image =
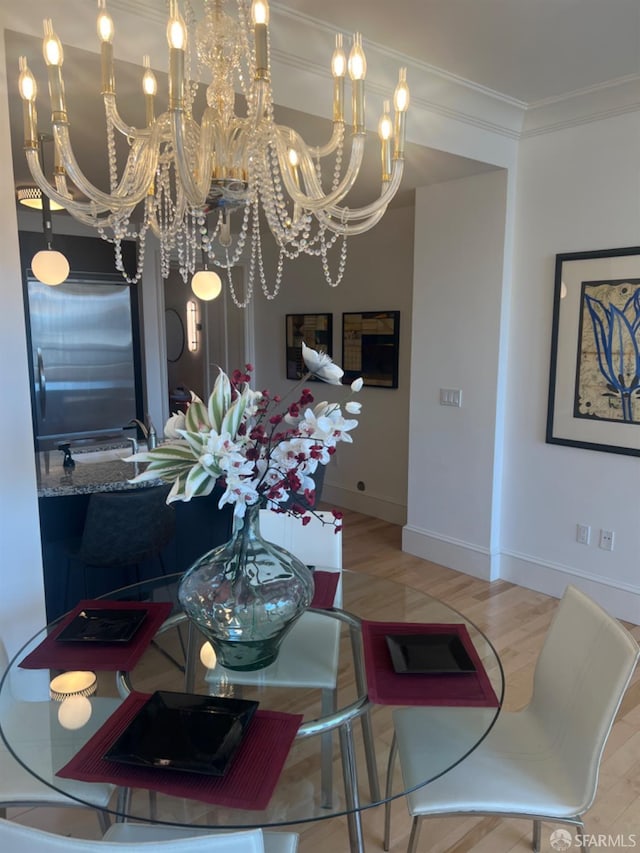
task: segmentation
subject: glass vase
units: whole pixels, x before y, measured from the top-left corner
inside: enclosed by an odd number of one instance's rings
[[[275,661],[281,642],[294,623],[310,605],[314,590],[312,571],[290,552],[261,538],[259,524],[259,505],[248,506],[243,519],[235,518],[232,539],[204,555],[185,574],[179,583],[178,598],[188,617],[212,644],[219,662],[228,669],[242,671],[262,669]]]

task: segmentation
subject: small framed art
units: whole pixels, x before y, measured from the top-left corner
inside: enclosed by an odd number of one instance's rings
[[[302,359],[302,343],[320,352],[325,352],[328,356],[333,356],[333,315],[329,313],[318,313],[314,314],[286,314],[286,375],[288,379],[300,379],[306,372]]]
[[[398,388],[399,331],[400,311],[378,311],[376,312],[353,312],[343,313],[343,365],[344,372],[343,382],[348,383],[361,376],[364,381],[364,385],[391,388]]]

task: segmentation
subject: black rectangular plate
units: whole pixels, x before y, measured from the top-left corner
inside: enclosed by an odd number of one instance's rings
[[[146,618],[147,612],[143,609],[93,609],[87,608],[78,613],[75,617],[60,633],[56,638],[57,641],[86,643],[121,644],[130,642]]]
[[[258,702],[165,691],[156,691],[140,710],[125,730],[104,755],[105,759],[133,765],[199,773],[204,775],[223,776],[228,769],[257,707]]]
[[[401,674],[458,674],[475,672],[475,667],[458,635],[451,633],[433,633],[431,634],[408,634],[386,635],[386,640],[395,672]]]

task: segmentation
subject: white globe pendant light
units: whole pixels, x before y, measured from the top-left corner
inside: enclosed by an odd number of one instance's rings
[[[44,284],[51,286],[55,286],[60,284],[66,280],[70,272],[70,268],[67,258],[61,253],[51,249],[45,249],[37,252],[32,259],[31,264],[31,268],[35,277]]]
[[[215,272],[206,269],[196,272],[192,279],[191,288],[194,294],[200,299],[206,301],[210,301],[216,298],[220,295],[222,288],[222,282],[220,276]]]

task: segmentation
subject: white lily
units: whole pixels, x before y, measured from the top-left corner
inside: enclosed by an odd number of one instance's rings
[[[164,429],[164,438],[171,440],[175,440],[180,439],[179,430],[185,430],[185,414],[182,412],[174,412],[169,418],[165,424]]]
[[[344,371],[332,361],[331,357],[325,353],[319,352],[307,346],[303,340],[302,345],[302,354],[303,360],[308,371],[317,378],[329,384],[338,385],[342,385],[342,378]]]

